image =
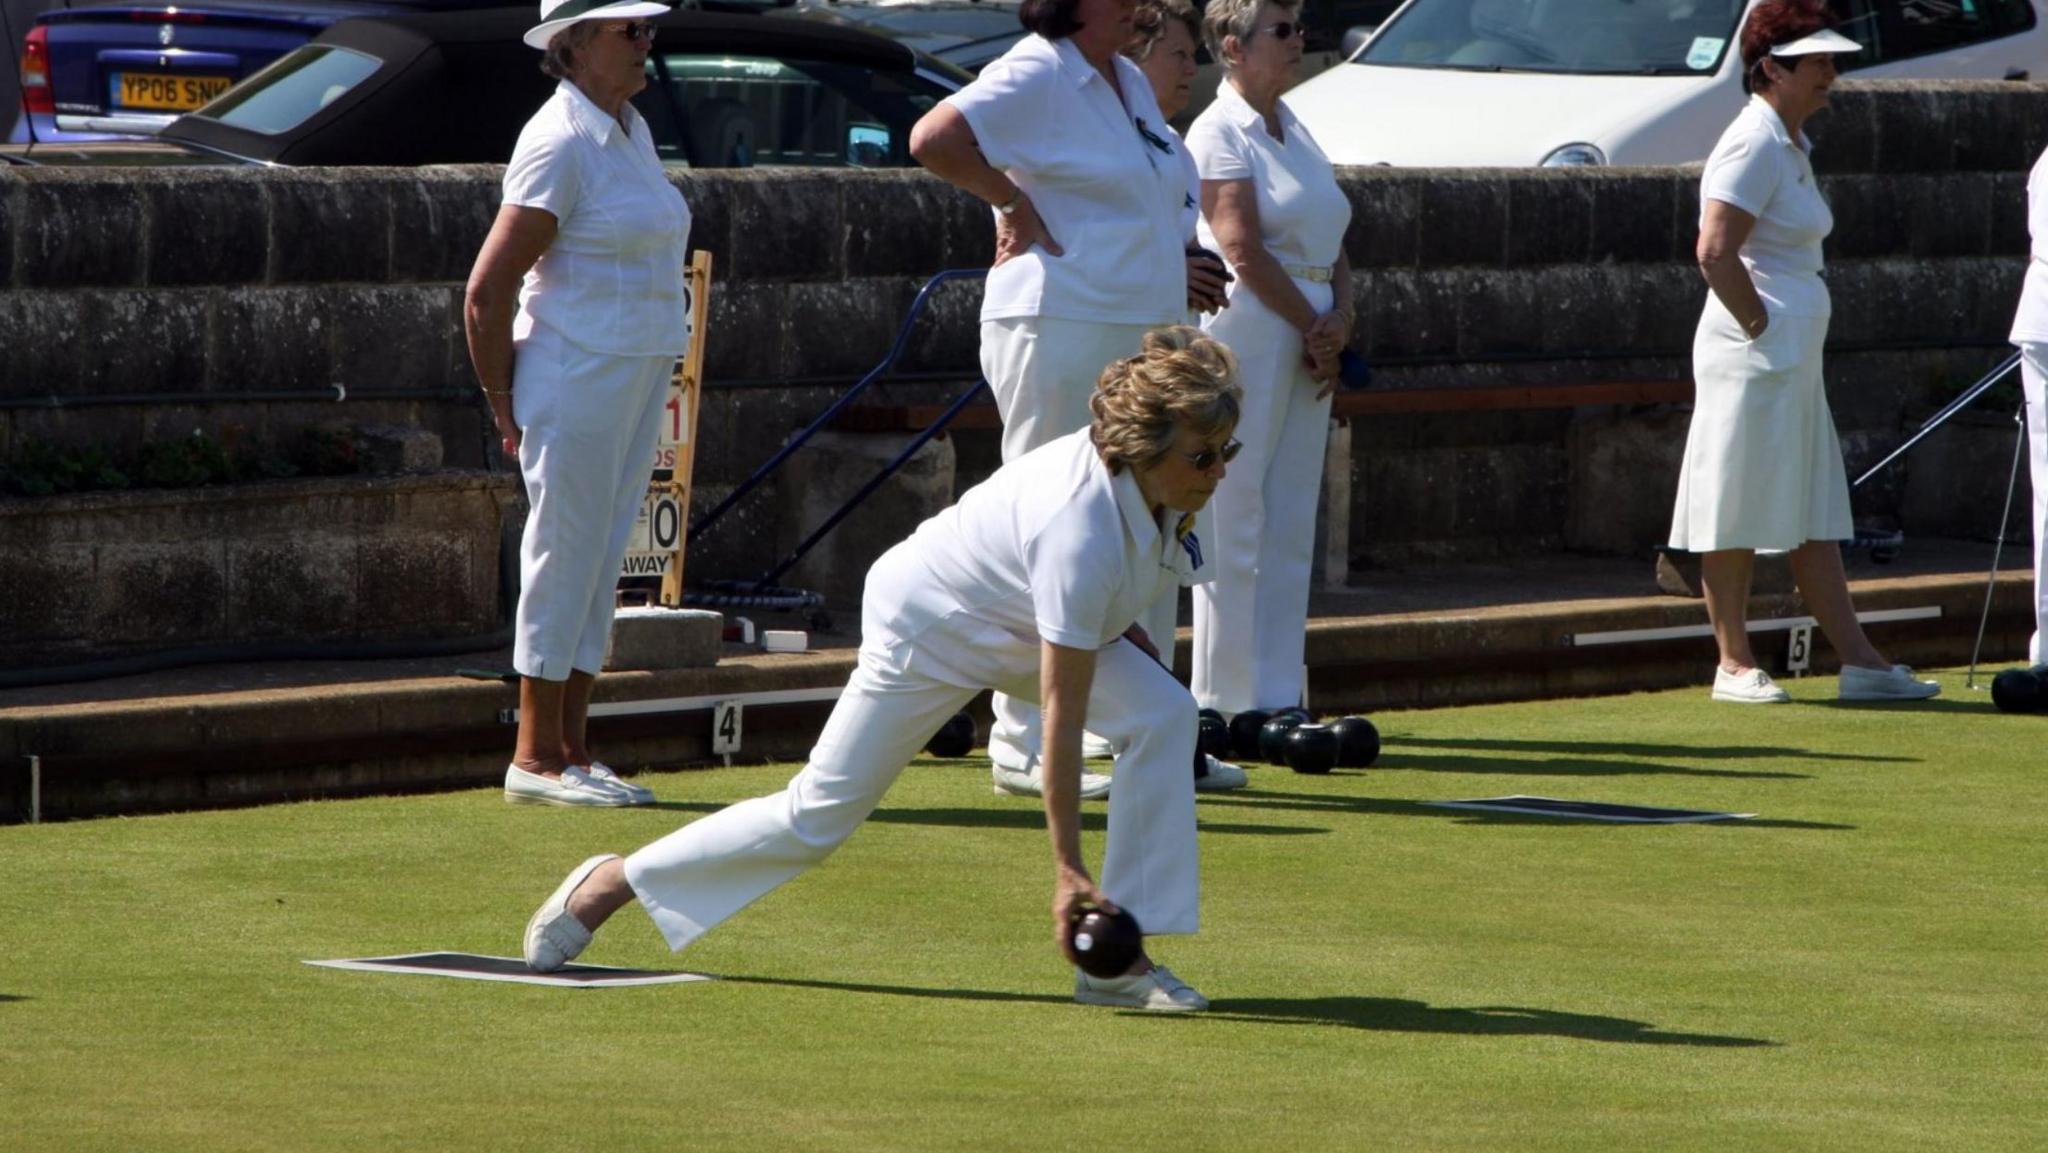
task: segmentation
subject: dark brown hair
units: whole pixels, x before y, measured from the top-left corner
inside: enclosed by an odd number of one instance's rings
[[[1751,11],[1744,25],[1740,39],[1741,56],[1744,63],[1744,91],[1750,93],[1771,86],[1763,68],[1763,62],[1773,48],[1791,43],[1828,27],[1831,22],[1823,0],[1765,0]]]
[[[1049,40],[1070,36],[1084,26],[1077,16],[1081,0],[1023,0],[1018,13],[1020,22],[1025,29]]]

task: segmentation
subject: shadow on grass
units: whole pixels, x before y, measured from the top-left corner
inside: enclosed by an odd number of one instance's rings
[[[1554,741],[1478,738],[1431,738],[1404,736],[1382,736],[1384,747],[1448,748],[1535,753],[1557,753],[1587,756],[1613,754],[1649,757],[1661,756],[1712,759],[1756,760],[1761,759],[1785,759],[1887,763],[1919,763],[1920,758],[1897,756],[1815,752],[1801,749],[1769,746],[1730,746]]]
[[[1330,997],[1213,1000],[1207,1019],[1357,1028],[1372,1031],[1437,1033],[1488,1036],[1550,1036],[1615,1043],[1735,1048],[1775,1046],[1779,1043],[1764,1039],[1707,1034],[1660,1031],[1656,1025],[1624,1018],[1509,1006],[1440,1007],[1409,999],[1340,996]]]
[[[999,828],[1029,830],[1043,830],[1045,822],[1043,811],[1035,806],[1006,809],[946,808],[925,809],[879,808],[867,819],[873,823],[974,828]],[[1324,835],[1331,831],[1324,827],[1208,822],[1198,820],[1198,831],[1202,833],[1233,835],[1278,836]],[[708,813],[727,807],[725,803],[668,801],[638,807],[672,811]],[[1107,831],[1107,813],[1098,806],[1082,810],[1080,823],[1083,830],[1096,832]]]
[[[1515,774],[1565,776],[1659,775],[1749,779],[1802,780],[1811,779],[1807,774],[1781,771],[1756,771],[1689,767],[1638,761],[1576,759],[1567,757],[1546,759],[1469,755],[1420,755],[1394,753],[1382,755],[1375,768],[1474,774]]]
[[[1805,702],[1808,706],[1832,710],[1947,713],[1994,713],[1998,711],[1986,692],[1984,697],[1976,699],[1963,697],[1900,701],[1859,701],[1825,700]]]
[[[1673,826],[1585,820],[1528,814],[1489,813],[1481,811],[1439,808],[1411,800],[1319,794],[1290,793],[1248,788],[1223,796],[1211,794],[1200,797],[1201,806],[1238,806],[1318,813],[1355,813],[1376,815],[1421,816],[1453,820],[1463,824],[1530,824],[1621,829],[1669,828]],[[1755,818],[1702,823],[1718,827],[1774,828],[1841,831],[1857,829],[1854,825],[1784,819]]]
[[[0,1003],[20,1002],[31,999],[26,996],[0,993]]]

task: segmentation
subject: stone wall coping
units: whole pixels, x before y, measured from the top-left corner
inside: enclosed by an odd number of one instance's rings
[[[499,473],[477,470],[445,470],[436,472],[385,477],[351,476],[265,480],[177,489],[142,488],[34,497],[0,497],[0,518],[57,516],[104,511],[131,513],[141,510],[186,507],[223,500],[287,502],[328,495],[397,495],[419,492],[443,492],[494,489],[513,495],[523,492],[519,475],[511,472]]]

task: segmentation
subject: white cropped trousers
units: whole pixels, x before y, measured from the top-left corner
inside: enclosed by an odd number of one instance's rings
[[[518,457],[531,508],[522,535],[520,596],[515,623],[514,669],[524,676],[562,682],[576,669],[594,675],[601,671],[614,614],[619,571],[638,510],[647,490],[669,381],[676,361],[675,356],[618,356],[589,351],[545,327],[537,326],[530,337],[515,344],[513,415],[523,434]]]
[[[2029,645],[2029,661],[2037,664],[2042,661],[2041,638],[2048,629],[2048,546],[2044,546],[2044,538],[2048,538],[2048,344],[2029,343],[2021,345],[2021,374],[2024,399],[2030,482],[2033,494],[2034,584],[2037,625]]]

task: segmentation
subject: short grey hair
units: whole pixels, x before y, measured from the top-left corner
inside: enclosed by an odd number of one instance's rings
[[[1202,38],[1201,17],[1189,0],[1139,0],[1133,15],[1133,35],[1121,51],[1124,56],[1141,64],[1149,58],[1171,23],[1178,23],[1186,28],[1192,40],[1199,44]]]
[[[596,35],[599,24],[593,20],[579,20],[559,30],[550,38],[540,64],[541,71],[550,77],[565,80],[576,67],[575,51],[588,44]]]
[[[1213,59],[1227,71],[1232,67],[1223,50],[1223,41],[1226,36],[1235,36],[1241,44],[1250,38],[1256,26],[1259,12],[1264,5],[1270,4],[1295,17],[1299,12],[1303,0],[1209,0],[1204,11],[1202,22],[1203,39]]]

